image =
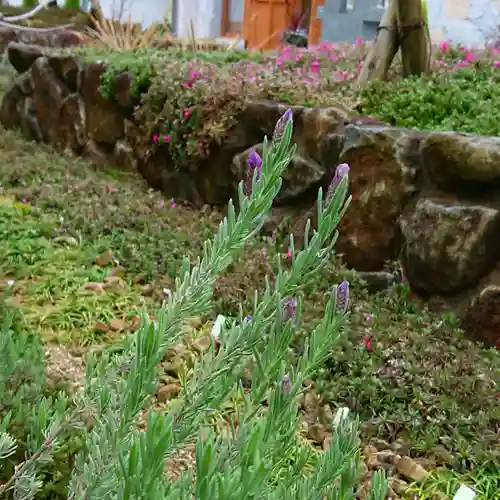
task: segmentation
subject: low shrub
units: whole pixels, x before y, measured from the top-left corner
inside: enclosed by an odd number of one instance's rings
[[[69,484],[69,499],[136,498],[152,500],[168,498],[314,498],[354,498],[361,472],[357,420],[340,413],[334,421],[332,443],[325,452],[318,452],[299,438],[297,400],[306,380],[322,365],[341,338],[342,326],[349,304],[349,283],[344,281],[329,292],[325,314],[316,324],[305,343],[303,353],[294,366],[287,363],[290,342],[301,317],[301,298],[297,290],[303,279],[315,274],[331,256],[337,237],[332,235],[348,205],[348,165],[338,167],[327,196],[318,195],[318,228],[300,253],[291,246],[293,265],[289,270],[280,267],[273,286],[268,281],[261,299],[255,294],[252,314],[248,317],[240,307],[240,316],[212,331],[210,349],[194,363],[193,370],[185,375],[180,396],[162,412],[149,410],[143,419],[140,414],[149,406],[160,375],[158,368],[166,350],[181,339],[184,320],[209,313],[216,276],[225,271],[261,227],[281,186],[281,176],[295,151],[289,147],[292,134],[292,118],[289,110],[277,124],[271,145],[265,143],[263,160],[254,153],[247,182],[239,187],[239,214],[236,218],[233,202],[229,202],[228,213],[213,239],[205,243],[203,257],[192,266],[185,259],[173,291],[157,315],[156,323],[144,313],[140,329],[134,334],[124,337],[120,349],[110,349],[88,360],[84,391],[74,394],[75,408],[70,408],[62,392],[55,404],[43,397],[31,409],[28,441],[36,451],[27,459],[17,464],[10,479],[0,487],[0,496],[11,491],[15,498],[34,499],[42,488],[41,467],[53,466],[52,457],[67,429],[80,428],[83,444],[75,460]],[[182,444],[196,436],[196,476],[185,472],[175,481],[165,477],[165,459],[172,456]],[[24,354],[13,336],[8,336],[6,345],[12,361],[2,389],[2,402],[10,389],[15,395],[30,387],[30,381],[21,387],[12,386],[12,372]],[[18,449],[9,413],[0,424],[0,458],[13,458]],[[230,399],[237,417],[227,432],[216,435],[208,424],[214,417],[221,417]],[[374,500],[384,499],[389,488],[382,474],[375,472],[368,498]],[[241,383],[250,374],[251,388]],[[84,416],[89,423],[83,427]]]
[[[44,350],[38,336],[26,332],[22,326],[18,312],[11,309],[1,299],[0,304],[0,344],[2,355],[2,362],[0,366],[0,456],[3,460],[0,476],[0,481],[5,485],[0,487],[3,492],[10,489],[5,487],[15,476],[16,480],[11,485],[16,487],[17,498],[32,498],[31,492],[36,493],[39,499],[61,498],[65,491],[72,467],[72,461],[76,453],[82,447],[77,434],[64,424],[65,414],[70,414],[72,410],[71,398],[64,388],[50,387],[45,377]],[[36,476],[32,475],[35,466],[32,461],[24,462],[27,456],[36,456]],[[26,464],[23,470],[16,468],[22,463]]]
[[[360,92],[354,83],[367,52],[366,44],[359,43],[353,46],[322,45],[312,50],[285,47],[276,57],[234,50],[198,52],[177,48],[161,51],[144,50],[110,53],[83,51],[87,58],[105,58],[109,70],[103,75],[102,93],[111,99],[113,82],[119,72],[128,71],[134,75],[134,91],[142,97],[137,117],[144,127],[144,135],[153,149],[166,141],[175,166],[182,169],[209,155],[212,146],[223,141],[234,124],[241,109],[248,99],[269,99],[293,105],[312,107],[337,106],[353,114],[369,115],[398,126],[431,130],[452,130],[489,135],[498,135],[499,98],[498,50],[492,49],[480,53],[445,43],[435,51],[432,61],[432,74],[404,80],[398,77],[399,61],[394,62],[389,82],[373,82]]]
[[[361,94],[358,110],[361,114],[372,115],[394,125],[425,130],[434,130],[468,132],[483,135],[500,135],[500,70],[495,67],[460,67],[453,71],[440,71],[427,76],[417,77],[384,82],[373,82]]]

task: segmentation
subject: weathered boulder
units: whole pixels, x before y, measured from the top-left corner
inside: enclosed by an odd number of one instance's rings
[[[466,188],[475,183],[500,183],[500,137],[483,137],[470,134],[464,134],[452,132],[444,132],[442,133],[429,133],[422,142],[421,149],[422,159],[431,178],[443,190],[453,192],[457,187]]]
[[[421,139],[419,135],[407,130],[375,125],[366,127],[350,125],[346,127],[344,148],[338,161],[352,166],[349,175],[351,192],[353,200],[339,228],[341,236],[336,246],[337,252],[342,253],[348,266],[364,271],[372,271],[381,270],[385,261],[396,258],[402,248],[397,221],[408,201],[417,189],[416,182],[420,167],[418,149]]]
[[[414,290],[430,294],[435,293],[448,294],[461,291],[473,286],[492,268],[500,256],[500,212],[495,209],[482,206],[470,206],[424,198],[419,200],[413,209],[402,217],[400,223],[405,242],[402,257],[402,261],[406,276]]]
[[[106,71],[106,67],[102,64],[96,63],[86,65],[81,92],[87,115],[87,136],[99,143],[114,145],[116,141],[124,136],[124,114],[123,110],[117,102],[110,100],[104,98],[100,90],[102,74]]]
[[[86,132],[86,110],[82,97],[77,93],[73,93],[64,98],[59,104],[58,121],[58,140],[62,148],[73,152],[77,154],[81,153],[87,141]]]
[[[289,166],[283,176],[283,183],[280,191],[275,199],[275,206],[291,205],[295,202],[309,190],[314,186],[316,194],[324,178],[328,175],[331,170],[331,166],[321,165],[311,159],[306,159],[298,154],[294,154]],[[233,158],[232,171],[233,177],[238,183],[240,179],[245,179],[248,169],[248,157],[251,151],[257,151],[262,158],[263,152],[263,145],[259,144],[237,155]]]
[[[69,88],[57,77],[50,66],[46,57],[37,58],[30,70],[34,90],[32,95],[34,111],[41,130],[42,130],[44,141],[55,145],[60,143],[59,128],[59,112],[61,104],[65,98],[69,96],[70,92]]]
[[[238,183],[246,177],[246,155],[252,149],[261,149],[261,144],[265,135],[271,139],[276,122],[288,108],[285,104],[269,101],[249,101],[241,112],[234,127],[222,145],[213,145],[209,158],[193,166],[193,178],[196,184],[196,189],[205,204],[225,205],[230,197],[236,196]],[[335,165],[343,145],[343,131],[347,116],[342,110],[335,108],[312,109],[300,106],[293,106],[294,133],[292,140],[297,146],[297,155],[293,165],[300,163],[303,169],[292,168],[285,175],[283,189],[277,200],[278,205],[285,203],[292,205],[304,202],[304,195],[310,205],[316,197],[318,188],[322,185]]]
[[[31,67],[37,59],[43,56],[43,47],[35,45],[27,45],[22,43],[12,42],[8,44],[7,51],[7,56],[10,63],[17,72],[22,73],[30,69]]]
[[[482,290],[474,300],[470,307],[463,316],[461,320],[461,326],[469,337],[482,342],[489,346],[495,347],[500,350],[500,286],[490,285]]]
[[[64,48],[83,44],[87,42],[86,37],[81,33],[68,29],[44,32],[17,30],[6,28],[0,28],[0,52],[4,52],[10,43],[15,42],[27,45],[36,45],[45,47]]]

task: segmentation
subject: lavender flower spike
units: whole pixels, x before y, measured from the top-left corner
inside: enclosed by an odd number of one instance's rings
[[[291,319],[292,323],[296,323],[296,317],[297,303],[296,299],[290,298],[292,299],[286,299],[283,306],[283,315],[285,322]]]
[[[257,180],[259,180],[261,176],[262,170],[262,159],[256,151],[253,151],[249,154],[247,162],[249,167],[247,171],[247,175],[245,183],[245,189],[247,196],[250,196],[252,192],[252,182],[253,178],[254,170],[257,170]]]
[[[283,135],[287,122],[293,119],[293,114],[291,109],[289,108],[280,118],[277,122],[273,133],[272,140],[273,144],[278,144],[281,139]]]
[[[342,163],[337,166],[335,170],[335,173],[331,182],[328,188],[326,199],[327,202],[331,200],[336,188],[339,184],[343,177],[348,177],[349,172],[351,167],[346,163]]]
[[[335,287],[334,292],[336,295],[336,310],[343,314],[347,311],[349,304],[349,283],[347,280],[343,280],[339,285]]]
[[[289,374],[285,374],[281,382],[281,390],[282,392],[287,394],[290,393],[291,389],[291,379]]]

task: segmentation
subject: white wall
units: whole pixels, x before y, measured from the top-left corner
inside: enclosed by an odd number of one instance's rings
[[[208,39],[214,38],[220,35],[222,0],[177,0],[177,17],[176,21],[177,35],[181,38],[185,38],[191,36],[190,25],[191,20],[193,24],[195,38]]]
[[[157,22],[163,22],[165,14],[170,5],[172,0],[100,0],[101,6],[106,17],[113,17],[114,12],[119,12],[121,4],[124,6],[122,20],[127,22],[130,13],[133,22],[140,23],[145,27]],[[24,0],[9,0],[7,4],[15,6],[21,6]],[[58,5],[64,5],[64,0],[58,0]],[[178,0],[181,4],[190,0]]]
[[[101,6],[105,16],[110,18],[115,16],[120,10],[121,5],[123,5],[123,10],[122,21],[127,21],[130,14],[133,22],[141,23],[145,28],[156,22],[162,22],[169,6],[171,0],[100,0]]]
[[[500,23],[500,0],[427,0],[428,15],[432,42],[439,43],[445,40],[473,47],[480,47],[491,37],[495,29]]]

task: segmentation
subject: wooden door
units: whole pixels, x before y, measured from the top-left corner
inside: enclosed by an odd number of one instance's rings
[[[322,21],[317,18],[317,10],[318,6],[324,5],[324,0],[312,0],[310,21],[308,41],[309,45],[317,45],[321,42],[322,28]]]
[[[288,27],[292,16],[294,1],[290,0],[245,0],[244,29],[244,34],[248,50],[271,50],[275,49],[279,46],[282,34]]]

